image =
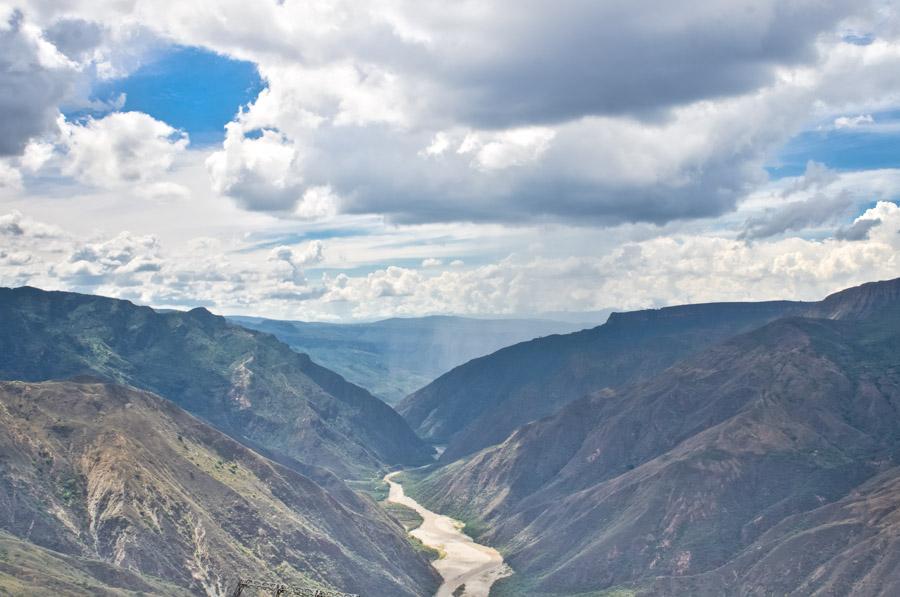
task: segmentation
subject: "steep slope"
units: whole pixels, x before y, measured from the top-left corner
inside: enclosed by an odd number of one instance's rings
[[[629,585],[648,595],[809,595],[814,594],[893,595],[900,580],[896,562],[900,512],[900,302],[893,293],[894,281],[833,297],[808,312],[833,316],[833,320],[793,317],[779,320],[686,359],[648,381],[574,401],[557,414],[521,428],[501,444],[438,470],[409,489],[429,507],[470,519],[480,517],[485,526],[481,539],[501,548],[518,574],[505,583],[509,594],[569,594]]]
[[[421,436],[437,443],[448,443],[441,462],[449,462],[501,441],[519,426],[557,411],[561,406],[590,392],[647,378],[669,366],[677,360],[736,334],[751,329],[803,307],[801,302],[728,303],[686,306],[611,315],[607,324],[568,335],[541,338],[509,347],[456,368],[405,399],[396,408]]]
[[[0,379],[36,381],[91,374],[158,393],[230,434],[284,456],[330,469],[343,477],[367,475],[387,465],[415,465],[429,461],[431,451],[389,406],[266,334],[244,329],[199,308],[188,312],[159,312],[124,301],[72,293],[48,292],[26,287],[0,291]]]
[[[228,319],[246,327],[272,334],[299,352],[308,354],[317,362],[370,391],[390,404],[395,403],[449,370],[470,360],[493,352],[503,347],[550,334],[573,332],[587,326],[571,323],[543,320],[515,319],[492,320],[442,316],[417,318],[397,318],[361,324],[338,324],[274,320],[252,317],[232,317]]]
[[[193,594],[188,590],[163,581],[134,573],[99,560],[66,555],[43,548],[0,531],[0,595],[53,595],[59,597],[82,597],[86,595],[105,597],[117,597],[147,595],[165,595],[175,597],[188,597]]]
[[[123,386],[89,381],[71,382],[0,382],[0,529],[38,547],[30,548],[0,536],[0,545],[8,544],[0,555],[0,583],[12,583],[3,576],[13,576],[33,589],[44,587],[71,590],[73,583],[98,595],[101,587],[163,595],[176,594],[171,584],[191,594],[223,595],[237,574],[272,577],[311,587],[329,586],[364,595],[427,595],[436,585],[435,573],[405,539],[403,529],[369,500],[347,490],[326,490],[309,478],[262,457],[156,395]],[[7,551],[12,548],[26,555],[10,559]]]
[[[888,596],[900,594],[900,468],[894,467],[876,476],[839,500],[786,518],[751,544],[739,557],[721,568],[695,576],[658,578],[640,593],[646,595],[692,595],[698,597],[718,597],[726,593],[737,583],[746,587],[765,587],[780,595],[813,596],[849,595],[858,596]]]

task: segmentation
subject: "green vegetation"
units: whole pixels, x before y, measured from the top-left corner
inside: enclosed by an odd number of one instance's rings
[[[424,555],[427,560],[432,562],[445,557],[446,554],[437,549],[427,546],[417,538],[411,535],[407,535],[409,541],[415,551]]]
[[[382,476],[376,476],[367,479],[349,480],[345,481],[348,486],[356,491],[361,492],[370,497],[375,501],[380,503],[387,499],[389,492],[389,485],[384,481]]]
[[[421,525],[424,519],[414,510],[403,505],[385,501],[381,501],[381,505],[390,516],[396,520],[403,526],[407,533],[407,537],[414,550],[422,554],[430,561],[434,561],[445,556],[438,550],[427,546],[417,538],[408,533]]]
[[[383,502],[382,504],[385,510],[394,518],[403,525],[407,532],[411,531],[419,527],[424,520],[416,511],[403,505],[390,502]]]
[[[602,590],[575,593],[568,591],[557,593],[550,593],[537,590],[538,580],[515,574],[499,580],[494,584],[490,592],[490,597],[520,597],[525,594],[531,597],[633,597],[637,595],[636,589],[620,586]]]

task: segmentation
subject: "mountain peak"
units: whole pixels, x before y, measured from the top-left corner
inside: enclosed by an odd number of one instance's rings
[[[892,308],[900,313],[900,278],[890,280],[867,283],[835,293],[830,295],[810,310],[809,316],[831,319],[854,320],[864,319],[876,313]]]

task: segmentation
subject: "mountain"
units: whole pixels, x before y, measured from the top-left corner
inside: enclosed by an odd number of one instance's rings
[[[449,462],[504,440],[517,427],[555,412],[566,403],[603,388],[615,388],[639,379],[646,379],[684,357],[741,332],[749,330],[804,307],[803,303],[779,301],[756,303],[723,303],[685,306],[612,314],[605,325],[571,334],[550,336],[511,346],[453,369],[399,403],[397,409],[421,437],[433,442],[449,444],[440,461]]]
[[[232,321],[249,328],[272,334],[299,352],[308,354],[316,361],[392,404],[427,384],[445,372],[474,358],[489,354],[505,346],[547,335],[574,331],[586,327],[576,322],[524,319],[476,319],[446,316],[432,316],[417,318],[395,318],[369,323],[339,324],[273,320],[253,317],[228,317]]]
[[[245,329],[201,308],[186,312],[159,312],[121,300],[25,287],[0,291],[0,379],[35,381],[92,375],[157,393],[246,443],[267,450],[276,458],[287,458],[328,468],[343,478],[369,476],[388,466],[429,463],[432,451],[388,405],[267,334]]]
[[[0,593],[81,595],[86,594],[225,595],[238,575],[274,578],[309,587],[329,587],[365,595],[423,596],[437,587],[436,574],[406,540],[404,530],[369,499],[356,494],[325,470],[312,471],[319,481],[264,458],[157,395],[120,385],[82,379],[68,382],[0,382],[0,574]]]
[[[900,280],[853,288],[805,309],[804,315],[782,318],[686,358],[652,378],[576,400],[554,415],[521,427],[500,444],[442,468],[409,486],[408,491],[427,506],[471,521],[482,540],[500,548],[517,573],[498,588],[498,595],[567,595],[616,589],[636,595],[826,595],[889,596],[900,588],[900,308]]]

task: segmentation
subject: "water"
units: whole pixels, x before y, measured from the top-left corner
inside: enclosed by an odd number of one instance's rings
[[[401,485],[392,479],[399,473],[392,473],[384,477],[390,488],[388,501],[403,505],[416,511],[424,520],[421,526],[409,533],[424,544],[439,551],[443,556],[432,564],[444,580],[434,597],[451,597],[458,588],[464,585],[466,590],[462,595],[469,597],[488,597],[492,585],[499,579],[511,575],[512,571],[504,562],[500,553],[493,548],[476,543],[461,531],[463,523],[449,517],[432,512],[405,494]]]

